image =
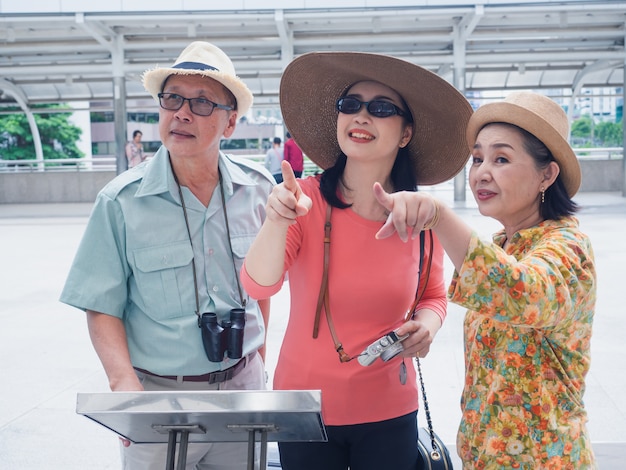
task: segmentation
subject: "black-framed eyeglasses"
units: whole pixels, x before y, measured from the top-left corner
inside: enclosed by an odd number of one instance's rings
[[[179,110],[183,105],[185,101],[189,102],[191,112],[200,116],[210,116],[216,108],[230,111],[234,109],[233,107],[216,103],[205,98],[187,98],[175,93],[159,93],[158,95],[160,106],[164,109],[174,111]]]
[[[412,120],[408,113],[389,101],[379,100],[374,100],[366,102],[363,102],[354,97],[346,96],[338,99],[336,103],[336,110],[344,114],[357,114],[363,105],[365,105],[368,112],[371,115],[378,118],[384,118],[396,115],[405,117],[409,120]]]

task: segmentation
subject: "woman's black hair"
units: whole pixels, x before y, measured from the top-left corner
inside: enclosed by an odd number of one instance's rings
[[[544,201],[540,205],[540,215],[545,220],[555,220],[567,216],[571,216],[579,210],[579,206],[570,198],[568,194],[560,174],[559,174],[553,184],[545,190]],[[546,168],[552,161],[556,161],[553,155],[543,142],[538,139],[532,134],[521,128],[511,124],[507,124],[519,130],[522,136],[524,148],[535,161],[536,166],[541,169]]]
[[[320,189],[323,197],[333,207],[344,209],[352,205],[346,203],[339,197],[337,189],[345,169],[347,158],[345,154],[341,152],[334,165],[323,172],[320,181]],[[391,171],[390,177],[395,191],[417,191],[417,185],[415,172],[406,147],[399,149]]]

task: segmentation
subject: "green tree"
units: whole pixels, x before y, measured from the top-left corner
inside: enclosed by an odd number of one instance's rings
[[[46,112],[33,114],[40,134],[44,159],[82,158],[84,155],[76,145],[82,134],[82,129],[68,122],[72,112]],[[20,109],[15,109],[15,113],[0,116],[0,158],[7,160],[18,160],[35,159],[35,155],[33,139],[26,115]],[[32,109],[71,109],[66,105],[37,105]]]
[[[593,126],[592,119],[588,116],[583,116],[572,123],[571,130],[571,134],[573,137],[586,138],[591,138],[591,134]]]
[[[608,121],[597,123],[594,133],[599,145],[606,147],[618,147],[622,146],[623,137],[622,122],[617,123]]]

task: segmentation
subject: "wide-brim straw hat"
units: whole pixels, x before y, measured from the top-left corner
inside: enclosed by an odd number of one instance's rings
[[[221,49],[210,43],[202,41],[194,41],[184,49],[171,67],[156,67],[145,72],[142,77],[144,88],[158,101],[158,93],[162,92],[162,88],[165,81],[170,75],[199,75],[208,77],[217,81],[227,88],[234,96],[236,100],[236,106],[239,117],[244,116],[251,107],[253,100],[253,95],[243,81],[236,75],[234,66],[231,60]]]
[[[560,168],[560,175],[570,199],[576,194],[581,184],[581,169],[577,158],[568,141],[569,135],[569,121],[565,112],[555,101],[543,95],[532,92],[513,92],[502,101],[483,105],[471,116],[467,129],[467,143],[471,149],[475,144],[477,135],[484,126],[490,123],[506,123],[515,125],[529,132],[543,143],[549,149]]]
[[[337,138],[337,119],[336,102],[353,84],[363,81],[377,81],[396,91],[404,100],[413,118],[414,132],[407,149],[415,170],[418,184],[425,185],[437,184],[450,179],[463,169],[470,156],[465,141],[465,129],[473,110],[465,97],[451,85],[433,72],[404,60],[381,54],[353,52],[310,52],[295,59],[285,68],[280,85],[280,103],[284,124],[305,154],[323,170],[333,166],[341,152]]]

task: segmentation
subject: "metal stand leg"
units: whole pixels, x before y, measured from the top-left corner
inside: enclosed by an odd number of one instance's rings
[[[176,450],[177,439],[180,432],[180,439],[178,460],[176,470],[185,470],[190,432],[191,433],[206,433],[205,429],[199,425],[153,425],[153,427],[157,432],[164,433],[168,433],[168,443],[166,463],[166,470],[175,470],[174,466]]]
[[[248,464],[247,466],[248,470],[254,470],[255,464],[255,454],[256,434],[259,433],[260,435],[260,459],[259,470],[266,470],[267,460],[267,447],[268,443],[267,438],[267,430],[261,429],[250,429],[248,435]]]
[[[180,470],[185,470],[189,438],[189,431],[181,431],[181,437],[179,447],[179,451],[177,469]]]
[[[266,470],[267,460],[268,437],[266,431],[262,431],[261,433],[260,466],[260,470]]]
[[[255,456],[255,432],[257,432],[253,429],[248,432],[248,459],[247,470],[254,470]]]
[[[266,424],[236,425],[235,424],[226,426],[233,432],[240,431],[248,431],[248,459],[247,470],[254,470],[255,450],[256,437],[257,433],[260,435],[260,461],[259,470],[266,470],[267,464],[268,432],[277,432],[277,427],[273,424]]]
[[[177,431],[173,430],[170,430],[169,433],[167,453],[166,466],[166,470],[174,470],[174,466],[176,447],[177,435]]]

